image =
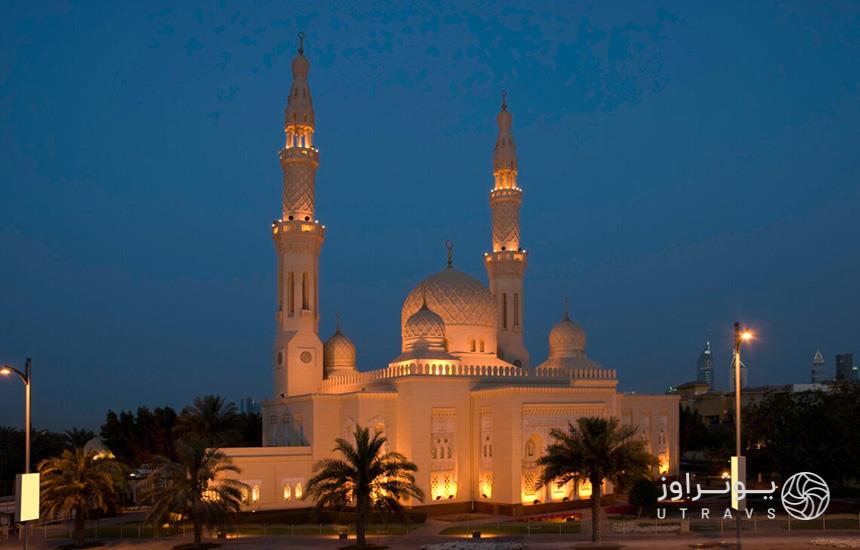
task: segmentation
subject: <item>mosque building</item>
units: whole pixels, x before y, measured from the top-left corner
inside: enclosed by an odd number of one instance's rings
[[[591,489],[587,482],[537,487],[538,459],[551,441],[550,429],[562,428],[584,416],[618,417],[625,424],[637,425],[651,452],[658,457],[660,473],[678,471],[678,395],[629,395],[618,391],[616,370],[604,368],[586,354],[586,333],[566,312],[549,334],[549,356],[542,362],[532,361],[524,343],[525,321],[524,277],[529,257],[521,242],[520,210],[523,200],[511,115],[503,95],[493,162],[494,185],[489,196],[492,214],[491,249],[483,255],[489,285],[453,266],[450,243],[447,265],[418,283],[404,298],[401,315],[401,353],[386,366],[360,371],[356,367],[356,347],[338,324],[335,333],[323,343],[319,334],[320,311],[319,258],[326,232],[315,213],[315,176],[320,157],[314,143],[315,115],[308,79],[310,65],[301,46],[292,62],[293,79],[285,114],[286,145],[278,152],[283,173],[282,217],[271,225],[277,260],[276,334],[273,352],[273,395],[262,404],[263,447],[224,449],[242,471],[236,476],[250,487],[246,505],[251,509],[305,508],[313,504],[301,498],[316,461],[330,457],[336,437],[350,438],[356,425],[368,426],[387,437],[387,449],[400,452],[418,466],[417,481],[425,493],[425,501],[405,504],[440,511],[483,511],[517,514],[571,505],[571,501],[590,498]]]

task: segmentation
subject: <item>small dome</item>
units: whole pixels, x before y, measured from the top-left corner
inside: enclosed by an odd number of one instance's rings
[[[441,316],[429,309],[425,300],[419,310],[408,318],[403,328],[403,350],[405,351],[417,348],[426,348],[445,349],[445,324]]]
[[[495,300],[490,292],[480,281],[456,269],[449,267],[429,277],[418,284],[409,294],[403,304],[401,317],[404,330],[408,319],[422,307],[422,303],[426,302],[427,307],[440,316],[446,326],[457,325],[474,325],[495,328],[497,324]]]
[[[552,358],[580,355],[585,353],[586,341],[586,336],[585,332],[579,325],[572,321],[566,313],[564,317],[551,331],[549,336],[550,356]]]
[[[356,350],[354,345],[350,339],[342,334],[339,325],[336,331],[325,343],[323,357],[324,369],[327,374],[335,370],[343,370],[341,369],[355,370],[356,366]]]
[[[114,456],[101,437],[96,436],[86,442],[83,448],[84,455],[87,456],[93,455],[97,458],[113,458]]]

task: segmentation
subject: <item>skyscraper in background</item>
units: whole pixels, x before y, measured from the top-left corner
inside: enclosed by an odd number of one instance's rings
[[[697,374],[697,381],[707,383],[710,389],[713,387],[713,383],[714,363],[711,349],[710,342],[708,341],[699,356],[696,364]]]
[[[811,383],[823,383],[826,379],[826,368],[825,361],[821,352],[818,348],[812,360],[811,373]]]
[[[854,365],[853,354],[854,353],[836,354],[836,380],[849,381],[858,381],[858,368]]]
[[[742,389],[747,387],[747,366],[741,361],[740,368],[740,385]],[[730,392],[735,392],[735,363],[733,358],[730,368],[730,375],[729,386]]]

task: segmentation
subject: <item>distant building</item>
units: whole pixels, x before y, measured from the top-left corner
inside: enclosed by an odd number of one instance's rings
[[[735,397],[733,392],[718,392],[708,389],[703,382],[689,382],[675,387],[673,393],[679,396],[681,405],[699,413],[706,424],[712,425],[719,424],[733,424],[734,418]],[[773,385],[749,388],[743,386],[741,394],[741,402],[744,409],[758,402],[768,393],[798,393],[810,391],[830,391],[830,386],[825,384],[791,384],[787,385]]]
[[[696,380],[707,384],[709,388],[713,387],[714,362],[711,350],[710,342],[708,341],[699,356],[696,364],[697,374]]]
[[[821,352],[818,348],[812,360],[811,375],[811,381],[813,384],[822,383],[826,380],[826,368],[825,361]]]
[[[239,409],[240,413],[245,414],[260,414],[261,410],[260,404],[253,399],[249,397],[244,397],[239,400]]]
[[[858,381],[858,367],[854,365],[853,354],[854,353],[836,354],[836,380],[843,381]]]
[[[747,366],[741,361],[740,368],[740,379],[741,389],[747,388]],[[735,391],[735,362],[733,357],[730,368],[729,389],[730,393]]]

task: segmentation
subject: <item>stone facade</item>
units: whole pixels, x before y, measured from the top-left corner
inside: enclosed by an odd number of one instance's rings
[[[418,465],[418,482],[427,500],[405,504],[440,510],[482,510],[515,514],[548,506],[567,506],[590,497],[591,488],[586,484],[536,488],[537,461],[550,441],[550,431],[584,416],[616,417],[639,428],[650,449],[660,460],[660,472],[675,472],[678,460],[678,396],[643,396],[618,393],[616,373],[587,357],[585,331],[566,314],[549,335],[550,353],[545,363],[532,367],[523,340],[526,251],[520,248],[522,191],[517,185],[518,162],[511,129],[512,117],[503,98],[493,169],[495,183],[490,199],[493,216],[492,251],[485,255],[489,286],[454,268],[450,248],[447,267],[418,283],[403,302],[401,354],[384,367],[359,372],[355,363],[355,346],[339,328],[324,346],[318,335],[319,308],[318,267],[325,229],[314,217],[314,177],[320,160],[313,145],[314,115],[308,84],[309,64],[301,49],[293,62],[294,81],[285,115],[286,146],[280,153],[284,176],[282,218],[272,224],[278,263],[278,297],[274,351],[274,393],[263,405],[263,447],[225,449],[242,471],[237,477],[250,486],[247,505],[251,509],[305,508],[312,504],[300,497],[317,461],[330,457],[335,438],[349,436],[356,425],[368,426],[386,436],[388,449],[400,452]]]

